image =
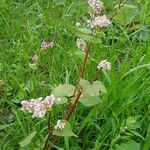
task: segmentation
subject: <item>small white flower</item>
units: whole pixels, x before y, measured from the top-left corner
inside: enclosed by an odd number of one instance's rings
[[[111,24],[110,20],[108,19],[107,18],[105,15],[103,16],[98,16],[93,19],[90,23],[89,25],[92,29],[93,28],[97,26],[101,27],[105,27]]]
[[[46,50],[50,48],[53,48],[54,47],[54,43],[52,42],[49,43],[44,41],[41,43],[41,49]]]
[[[80,27],[81,25],[81,23],[80,22],[76,22],[76,27]]]
[[[99,0],[88,0],[88,3],[96,13],[99,13],[103,8],[104,7],[102,2]]]
[[[43,101],[43,103],[50,106],[50,108],[53,104],[54,105],[56,98],[52,95],[50,96],[46,96],[46,97]]]
[[[43,118],[45,116],[46,112],[45,110],[37,110],[33,112],[35,113],[31,116],[34,118],[36,117],[37,118]]]
[[[77,42],[77,47],[83,51],[85,51],[87,47],[87,46],[86,42],[82,39],[81,38],[77,38],[76,44]]]
[[[111,63],[106,60],[102,60],[98,65],[97,67],[99,71],[101,69],[107,70],[111,70]]]
[[[34,62],[38,60],[38,56],[36,55],[35,54],[32,58],[32,62],[33,60]]]
[[[42,101],[43,99],[44,98],[40,97],[39,96],[38,101]]]
[[[56,126],[54,128],[57,130],[61,130],[65,128],[66,123],[65,123],[60,120],[58,120]]]
[[[91,20],[87,20],[87,23],[90,24],[91,22]]]

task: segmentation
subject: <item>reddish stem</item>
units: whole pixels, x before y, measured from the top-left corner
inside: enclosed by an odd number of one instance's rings
[[[89,54],[88,47],[85,51],[85,56],[81,70],[80,74],[76,82],[75,88],[73,96],[73,98],[76,94],[77,88],[79,84],[80,80],[80,79],[84,77],[85,69],[86,71],[86,66]]]
[[[80,74],[76,82],[76,84],[73,97],[76,95],[77,88],[79,84],[81,78],[83,78],[86,70],[86,67],[89,54],[88,47],[85,51],[85,56],[82,67]],[[70,107],[65,115],[64,119],[68,121],[70,118],[73,112],[73,111],[75,108],[81,96],[82,92],[83,91],[80,91],[77,96],[74,102]],[[60,137],[59,136],[55,136],[52,140],[51,144],[48,149],[49,150],[53,149],[52,148],[52,144],[53,145],[58,141]]]
[[[74,109],[80,98],[81,97],[82,91],[80,91],[77,97],[74,102],[69,109],[66,114],[64,118],[64,119],[68,121],[71,116]]]
[[[82,91],[80,91],[76,99],[75,100],[75,101],[71,106],[67,112],[64,118],[67,122],[68,121],[72,114],[74,109],[76,106],[76,105],[78,102],[82,93]],[[51,144],[48,149],[49,150],[53,149],[52,148],[52,144],[53,145],[58,141],[60,137],[59,136],[55,136],[52,140]]]

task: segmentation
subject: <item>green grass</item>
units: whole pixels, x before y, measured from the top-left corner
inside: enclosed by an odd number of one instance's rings
[[[0,150],[16,150],[21,149],[19,143],[31,133],[37,130],[37,133],[30,144],[25,149],[40,149],[44,141],[47,134],[47,118],[40,120],[31,118],[31,116],[22,112],[16,104],[22,100],[49,95],[53,87],[61,83],[69,82],[74,85],[81,66],[82,59],[78,53],[75,41],[76,37],[71,31],[68,25],[73,26],[82,16],[86,16],[87,12],[87,4],[82,0],[5,0],[0,0],[0,80],[4,80],[4,84],[0,86]],[[129,0],[127,3],[138,7],[134,8],[127,8],[122,10],[116,17],[116,21],[109,27],[105,30],[105,34],[102,38],[100,44],[92,44],[91,51],[92,61],[89,62],[89,68],[86,73],[86,79],[91,80],[98,74],[98,80],[102,80],[108,91],[102,99],[102,103],[97,106],[86,108],[79,103],[75,111],[73,116],[70,121],[74,132],[79,137],[61,138],[56,145],[61,148],[73,150],[88,149],[104,150],[115,149],[115,145],[132,141],[140,144],[140,148],[144,150],[150,149],[150,66],[150,40],[149,36],[150,32],[150,4],[149,0]],[[112,64],[112,70],[107,73],[99,72],[96,68],[99,61],[107,58]],[[120,2],[116,0],[104,0],[105,8],[105,13],[110,17],[115,11],[115,6]],[[52,115],[53,123],[62,118],[67,106],[65,105],[54,108]],[[44,52],[41,51],[40,44],[43,39],[55,42],[55,48]],[[37,69],[34,71],[29,65],[31,57],[36,54],[40,57],[37,63]],[[39,82],[43,80],[47,81],[45,85],[41,86]],[[130,23],[134,21],[138,24],[131,26]],[[126,123],[130,118],[129,125]],[[138,67],[144,65],[144,67]]]

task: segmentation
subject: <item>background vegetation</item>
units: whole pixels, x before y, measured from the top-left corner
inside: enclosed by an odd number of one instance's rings
[[[69,83],[74,84],[79,71],[82,60],[82,53],[76,48],[76,37],[67,25],[74,26],[82,16],[86,16],[88,9],[86,1],[82,0],[1,0],[0,3],[0,94],[0,150],[36,149],[40,149],[45,139],[47,132],[47,118],[41,120],[32,118],[20,110],[19,106],[19,102],[25,99],[35,98],[48,95],[53,87],[61,83]],[[118,13],[110,27],[106,29],[105,33],[101,39],[101,43],[92,44],[91,59],[89,63],[89,68],[86,73],[86,80],[92,80],[96,77],[104,83],[109,92],[102,98],[102,103],[93,107],[87,108],[79,104],[70,121],[74,132],[79,136],[66,139],[61,138],[57,144],[57,149],[68,149],[75,150],[86,149],[106,150],[110,149],[127,150],[136,150],[141,149],[148,150],[150,147],[150,42],[150,0],[128,0],[127,5]],[[120,2],[116,0],[103,0],[105,7],[105,11],[108,17],[112,16],[116,10],[115,6]],[[112,64],[112,70],[108,73],[99,72],[96,68],[101,59],[108,59]],[[52,115],[52,121],[62,117],[68,105],[55,108]],[[52,49],[42,52],[40,45],[44,39],[47,41],[53,41],[56,46]],[[34,131],[38,131],[26,147],[21,148],[19,144],[23,140]],[[35,66],[31,66],[31,57],[38,54],[39,59]],[[46,81],[44,85],[39,84],[42,80]]]

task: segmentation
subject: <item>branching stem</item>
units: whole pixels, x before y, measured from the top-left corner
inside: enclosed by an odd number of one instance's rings
[[[85,51],[85,55],[83,63],[80,74],[76,82],[76,84],[73,97],[74,97],[76,96],[77,88],[81,79],[83,78],[87,67],[85,66],[87,66],[87,62],[89,57],[89,52],[88,47]],[[67,122],[70,118],[78,102],[80,98],[82,93],[82,89],[80,89],[80,91],[77,95],[77,96],[74,101],[74,102],[70,107],[64,117],[64,118]],[[60,137],[59,136],[55,136],[52,140],[51,144],[48,148],[48,150],[51,150],[52,149],[52,145],[53,145],[58,141]]]

